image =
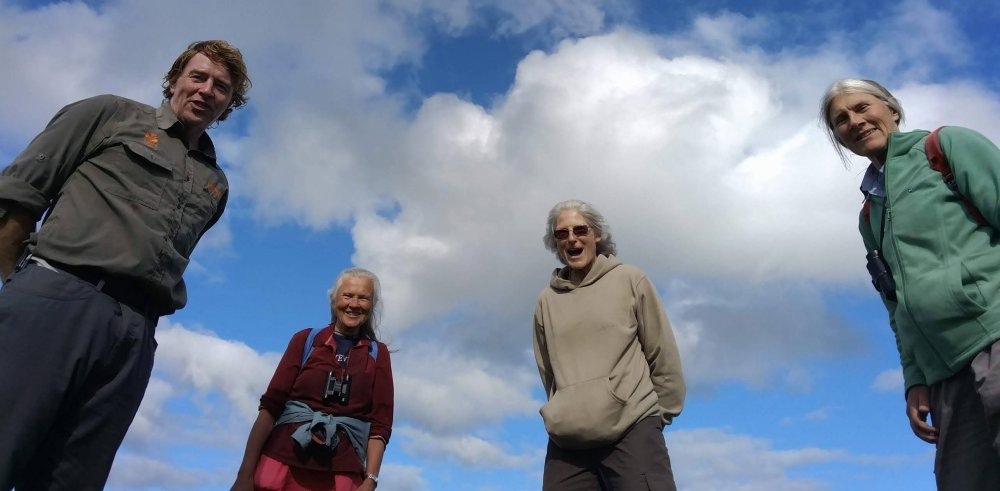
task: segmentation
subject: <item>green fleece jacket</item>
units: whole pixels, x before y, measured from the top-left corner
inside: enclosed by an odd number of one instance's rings
[[[549,400],[540,411],[551,439],[560,447],[575,449],[599,447],[616,441],[636,422],[645,417],[659,415],[667,425],[681,412],[685,395],[685,384],[682,376],[680,360],[672,330],[655,288],[640,269],[623,264],[613,256],[598,255],[588,275],[577,286],[568,280],[569,267],[555,270],[549,286],[539,296],[534,318],[534,350],[539,372]]]
[[[969,363],[976,354],[1000,337],[1000,224],[1000,150],[981,134],[965,128],[947,126],[939,133],[941,145],[953,170],[958,191],[971,200],[987,219],[989,225],[980,225],[973,220],[959,196],[946,185],[941,174],[929,167],[924,145],[928,131],[897,132],[890,135],[884,171],[886,199],[870,194],[870,213],[861,215],[859,228],[868,252],[880,246],[897,287],[897,302],[883,298],[896,339],[907,390],[914,385],[930,385],[947,378]],[[883,210],[885,214],[884,237],[881,232]]]

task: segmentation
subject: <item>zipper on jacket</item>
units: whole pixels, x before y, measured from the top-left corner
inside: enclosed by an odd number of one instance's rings
[[[901,261],[898,245],[893,232],[893,215],[890,203],[890,196],[888,167],[889,153],[887,147],[887,158],[883,165],[883,188],[885,196],[883,203],[883,212],[887,224],[883,233],[889,236],[889,240],[893,250],[893,254],[894,264],[890,265],[890,270],[898,272],[899,278],[897,282],[897,301],[899,301],[899,292],[906,284],[905,273]],[[884,242],[885,236],[879,238],[880,244]],[[905,290],[903,296],[905,299]],[[883,258],[885,256],[883,250]]]

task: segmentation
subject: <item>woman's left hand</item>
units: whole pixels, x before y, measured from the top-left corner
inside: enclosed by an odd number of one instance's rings
[[[356,491],[374,491],[376,488],[375,482],[370,479],[365,478],[362,483],[357,489]]]

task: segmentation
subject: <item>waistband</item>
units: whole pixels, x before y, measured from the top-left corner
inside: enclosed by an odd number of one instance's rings
[[[35,258],[56,269],[74,276],[94,286],[97,290],[130,307],[136,311],[149,316],[158,316],[159,312],[155,305],[149,298],[140,282],[132,278],[109,274],[98,268],[87,266],[74,266],[42,258]]]

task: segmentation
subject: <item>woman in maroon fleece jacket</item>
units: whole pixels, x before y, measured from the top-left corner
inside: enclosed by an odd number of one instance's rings
[[[379,470],[387,442],[390,438],[393,413],[393,386],[389,351],[385,345],[377,340],[375,334],[380,291],[378,278],[372,272],[352,267],[340,274],[330,294],[333,323],[315,333],[307,360],[302,363],[311,330],[306,328],[293,336],[261,401],[259,414],[251,430],[244,457],[232,490],[331,491],[371,491],[377,486]]]

